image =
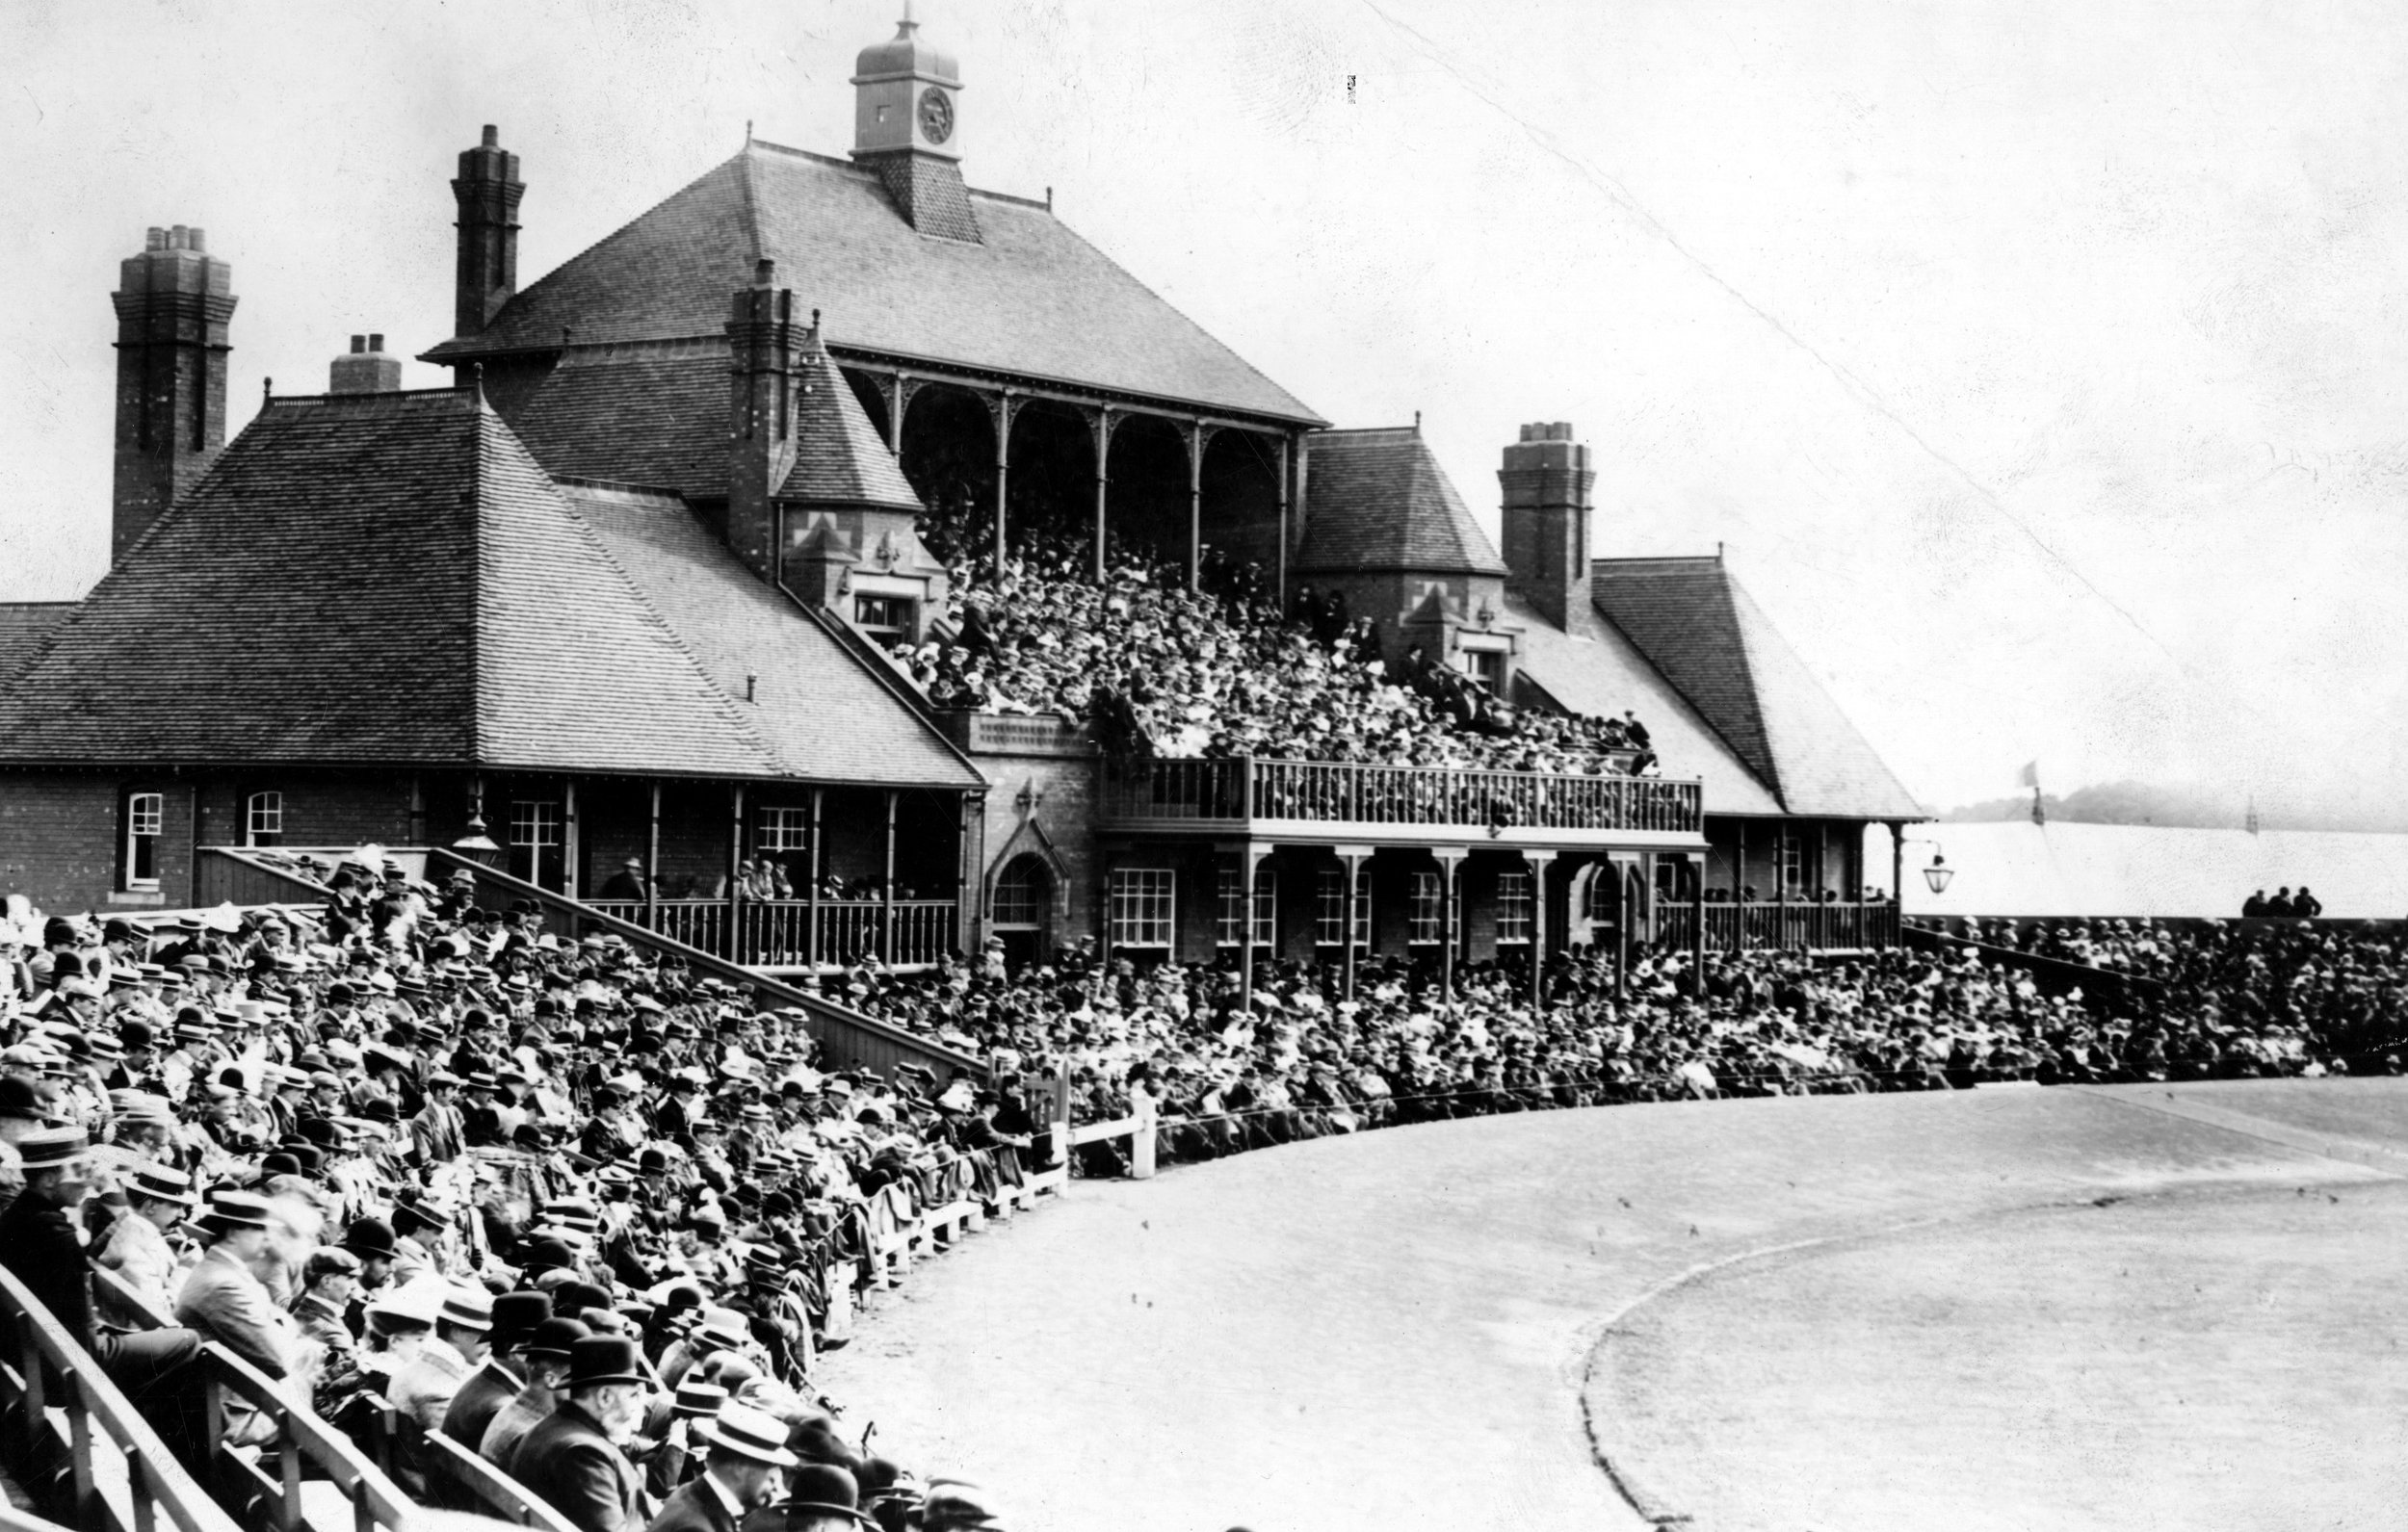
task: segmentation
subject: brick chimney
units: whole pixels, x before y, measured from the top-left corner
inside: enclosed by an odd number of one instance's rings
[[[340,394],[395,392],[401,388],[401,359],[385,352],[383,334],[351,336],[350,352],[335,356],[330,365],[329,393]]]
[[[205,252],[204,230],[179,226],[148,229],[144,251],[121,262],[120,288],[112,296],[118,322],[112,562],[116,562],[180,493],[196,481],[224,442],[229,321],[238,300],[230,294],[230,268]]]
[[[732,551],[766,581],[777,582],[781,532],[776,496],[796,459],[797,408],[802,384],[803,355],[814,338],[811,327],[798,320],[794,293],[776,286],[773,260],[761,259],[752,285],[734,293],[727,330],[731,353],[728,499],[725,536]]]
[[[451,182],[458,211],[455,336],[471,337],[481,333],[515,291],[516,240],[520,226],[515,216],[526,187],[518,178],[518,157],[499,148],[497,126],[484,125],[480,146],[459,153],[458,177]]]
[[[1570,614],[1584,609],[1590,599],[1589,515],[1593,472],[1589,447],[1576,441],[1570,422],[1523,425],[1518,442],[1505,447],[1501,471],[1504,557],[1508,567],[1507,589],[1524,597],[1559,629],[1568,629]]]

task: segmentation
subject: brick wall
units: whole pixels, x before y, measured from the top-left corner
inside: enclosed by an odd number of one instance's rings
[[[190,901],[194,784],[170,778],[12,774],[0,777],[0,893],[25,894],[37,907],[55,913],[114,908],[178,907]],[[119,857],[124,793],[133,791],[159,792],[163,798],[163,825],[158,846],[158,891],[152,894],[130,894],[120,890]]]

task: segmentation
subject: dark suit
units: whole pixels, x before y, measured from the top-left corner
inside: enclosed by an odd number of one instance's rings
[[[198,1397],[187,1384],[187,1370],[199,1352],[201,1338],[188,1328],[169,1327],[128,1335],[95,1330],[89,1267],[65,1211],[55,1204],[22,1193],[0,1216],[0,1260],[93,1358],[101,1368],[179,1449],[196,1446],[200,1440]],[[51,1381],[55,1391],[64,1380]]]
[[[581,1532],[634,1532],[642,1526],[641,1476],[623,1453],[610,1442],[593,1417],[573,1401],[563,1405],[523,1438],[504,1469],[530,1493],[547,1503]]]
[[[738,1523],[729,1514],[718,1493],[698,1476],[668,1496],[660,1513],[650,1522],[645,1532],[738,1532]]]
[[[522,1389],[526,1381],[497,1358],[489,1357],[464,1381],[445,1412],[440,1427],[443,1435],[476,1452],[492,1419]]]

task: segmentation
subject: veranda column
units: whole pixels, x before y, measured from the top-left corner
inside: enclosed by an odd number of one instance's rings
[[[576,778],[563,778],[562,873],[563,894],[572,899],[581,899],[581,817]]]
[[[1277,492],[1278,500],[1278,546],[1275,569],[1277,610],[1283,613],[1288,610],[1288,569],[1291,507],[1291,438],[1284,433],[1279,437]]]
[[[661,782],[655,778],[649,785],[649,818],[645,869],[645,889],[646,893],[645,922],[647,929],[660,930],[659,907],[659,864],[663,788]]]
[[[1109,454],[1112,435],[1117,424],[1112,410],[1108,406],[1100,406],[1094,412],[1089,422],[1095,454],[1093,578],[1100,586],[1106,576],[1108,530],[1107,519],[1109,474]]]
[[[1548,869],[1558,853],[1552,849],[1525,849],[1522,854],[1532,881],[1531,921],[1530,938],[1531,976],[1531,996],[1533,1011],[1543,1006],[1547,927],[1546,921],[1548,896],[1547,885]]]
[[[727,859],[726,936],[720,955],[737,963],[743,961],[739,931],[741,896],[740,867],[743,857],[745,803],[745,787],[740,783],[732,786],[730,831]]]
[[[1001,576],[1007,557],[1007,506],[1008,476],[1008,449],[1012,423],[1024,402],[1007,389],[990,402],[988,407],[995,428],[996,450],[995,474],[994,558],[997,574]]]
[[[1345,999],[1353,1000],[1356,996],[1358,955],[1356,934],[1361,916],[1359,888],[1362,870],[1374,854],[1374,847],[1367,845],[1340,845],[1334,848],[1345,868],[1344,924],[1343,928]]]
[[[1791,821],[1782,820],[1776,832],[1773,852],[1773,873],[1776,885],[1777,919],[1779,937],[1775,945],[1777,949],[1786,950],[1790,945],[1788,861],[1794,829]]]
[[[821,910],[822,887],[824,879],[824,852],[822,843],[822,815],[824,789],[816,786],[811,790],[808,870],[806,960],[815,975],[821,964],[822,928]]]
[[[1693,926],[1691,941],[1692,998],[1703,998],[1703,961],[1705,950],[1706,903],[1704,896],[1704,879],[1706,868],[1706,852],[1692,852],[1686,855],[1694,874],[1692,909]]]
[[[1733,896],[1737,911],[1737,934],[1734,950],[1743,953],[1747,950],[1747,885],[1745,880],[1747,839],[1746,833],[1747,819],[1741,818],[1734,820],[1737,835],[1734,869]]]
[[[1188,423],[1187,439],[1189,461],[1190,529],[1189,572],[1191,592],[1200,590],[1201,575],[1201,466],[1204,450],[1208,437],[1200,421],[1191,420]]]
[[[1256,876],[1262,861],[1271,849],[1268,844],[1248,842],[1239,849],[1242,925],[1240,950],[1242,967],[1241,999],[1246,1014],[1250,1017],[1254,979],[1255,923],[1257,912]]]
[[[894,895],[898,809],[900,792],[889,788],[885,792],[885,849],[882,896],[880,952],[881,960],[891,968],[896,962],[894,948]]]
[[[1457,873],[1468,854],[1468,847],[1435,847],[1431,853],[1439,862],[1442,884],[1442,917],[1440,937],[1442,1000],[1453,999],[1453,983],[1458,918]]]

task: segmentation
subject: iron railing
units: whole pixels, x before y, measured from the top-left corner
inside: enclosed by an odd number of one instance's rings
[[[1864,949],[1892,947],[1899,941],[1898,912],[1895,903],[1825,903],[1751,901],[1746,903],[1705,903],[1705,948],[1714,951],[1823,949]],[[1697,906],[1665,903],[1657,909],[1655,924],[1657,945],[1671,948],[1690,948],[1695,943]]]
[[[956,945],[960,906],[954,900],[840,900],[615,899],[583,901],[586,908],[628,922],[748,967],[794,968],[851,964],[875,952],[888,968],[933,965]],[[731,950],[728,935],[732,908],[735,940]]]
[[[1702,826],[1702,793],[1699,782],[1643,777],[1229,758],[1221,759],[1157,759],[1113,763],[1106,775],[1102,816],[1108,820],[1243,824],[1264,820],[1390,827],[1695,834]]]

